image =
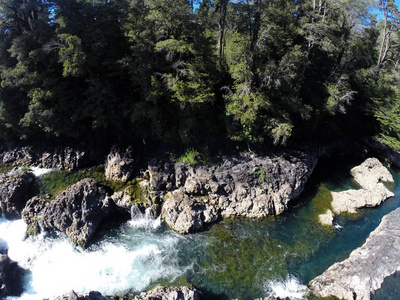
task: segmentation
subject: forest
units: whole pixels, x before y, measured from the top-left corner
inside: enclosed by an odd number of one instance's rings
[[[0,5],[0,139],[3,143],[56,140],[76,141],[90,139],[100,139],[109,143],[128,141],[179,144],[187,147],[225,141],[262,145],[286,146],[301,142],[321,142],[343,138],[372,137],[400,151],[400,124],[399,31],[400,15],[393,0],[202,0],[1,0]]]

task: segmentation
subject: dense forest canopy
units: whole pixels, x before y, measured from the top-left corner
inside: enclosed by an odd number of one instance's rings
[[[2,0],[0,4],[0,139],[4,141],[59,138],[77,140],[100,136],[111,142],[136,139],[189,145],[217,140],[228,140],[283,145],[302,140],[324,140],[345,136],[373,136],[400,150],[399,13],[393,0],[239,0],[190,0]],[[371,12],[373,7],[380,8],[380,19]]]

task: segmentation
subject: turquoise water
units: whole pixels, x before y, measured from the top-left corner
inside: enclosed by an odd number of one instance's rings
[[[91,247],[85,250],[76,247],[61,234],[51,238],[46,235],[24,239],[25,226],[22,221],[0,220],[0,235],[8,244],[10,257],[32,272],[26,283],[26,292],[21,299],[36,299],[62,295],[73,289],[78,292],[86,293],[92,290],[98,290],[104,294],[112,294],[129,292],[136,293],[156,285],[171,285],[192,284],[203,291],[209,299],[252,299],[266,296],[273,292],[282,297],[290,296],[294,299],[302,299],[306,284],[336,262],[345,259],[351,251],[363,244],[369,233],[377,227],[383,216],[400,206],[400,174],[393,172],[397,186],[395,196],[376,208],[364,209],[355,217],[342,216],[336,219],[334,228],[324,228],[318,224],[314,198],[322,183],[331,190],[341,190],[356,187],[348,174],[352,164],[325,161],[320,163],[301,198],[282,216],[261,220],[238,219],[226,220],[215,225],[207,232],[182,236],[168,229],[159,219],[155,220],[145,214],[114,229],[101,232]],[[386,280],[381,290],[377,291],[373,299],[399,300],[400,275],[396,274]]]

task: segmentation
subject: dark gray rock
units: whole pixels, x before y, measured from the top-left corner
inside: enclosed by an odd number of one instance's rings
[[[11,175],[4,175],[0,177],[0,211],[8,218],[20,218],[22,209],[25,207],[26,202],[37,193],[37,189],[35,176],[29,172],[18,172]]]
[[[183,286],[181,287],[158,287],[150,291],[141,293],[133,298],[135,300],[200,300],[204,298],[201,292],[192,287]]]
[[[373,138],[368,138],[364,140],[373,150],[376,154],[377,155],[384,160],[394,165],[399,168],[400,168],[400,153],[397,151],[391,148],[385,144]]]
[[[22,212],[22,217],[24,221],[27,225],[27,233],[30,235],[38,235],[41,231],[40,223],[43,224],[41,212],[43,211],[46,206],[51,200],[50,195],[46,195],[44,196],[37,196],[33,197],[26,203],[25,207]]]
[[[118,297],[108,296],[103,296],[100,292],[96,291],[92,291],[88,293],[90,294],[84,295],[79,295],[73,291],[71,291],[71,292],[68,296],[62,297],[57,298],[57,299],[64,300],[116,300],[120,299]]]
[[[130,147],[124,150],[122,150],[116,147],[112,147],[111,151],[107,157],[105,165],[105,174],[107,179],[115,181],[120,181],[125,182],[129,180],[134,170],[134,164],[135,162],[132,156],[132,150]]]
[[[335,296],[340,299],[353,300],[370,299],[370,293],[375,291],[380,288],[384,278],[400,271],[400,209],[397,209],[383,218],[381,223],[370,235],[364,244],[352,252],[346,260],[336,263],[321,275],[312,280],[309,285],[312,292],[321,297]]]
[[[86,247],[89,241],[93,236],[103,219],[111,215],[113,211],[111,200],[108,196],[104,188],[94,179],[84,179],[69,187],[50,202],[44,199],[36,198],[32,199],[28,204],[23,214],[29,228],[37,229],[37,220],[41,221],[46,230],[56,229],[66,233],[67,236],[76,244]]]
[[[71,170],[89,165],[95,161],[101,160],[97,157],[102,155],[90,150],[70,147],[34,147],[30,146],[28,147],[17,147],[13,149],[4,150],[4,151],[0,153],[0,162],[14,166],[24,166],[28,167],[33,165],[47,168],[66,169]]]
[[[222,217],[241,216],[253,218],[259,218],[267,216],[280,214],[287,209],[289,201],[298,197],[302,191],[317,162],[317,156],[299,152],[293,152],[281,156],[261,157],[254,155],[245,155],[223,158],[219,164],[200,166],[190,166],[178,163],[172,168],[170,163],[163,167],[162,163],[154,164],[148,168],[149,178],[158,180],[149,180],[148,184],[155,190],[164,187],[168,191],[173,191],[172,196],[166,199],[162,212],[164,218],[170,227],[180,232],[189,232],[195,230],[201,230],[201,227]],[[162,180],[170,180],[167,185],[161,185]]]
[[[4,299],[5,297],[12,296],[20,296],[23,291],[23,278],[27,275],[27,271],[20,267],[17,263],[13,261],[6,255],[0,255],[0,299]]]

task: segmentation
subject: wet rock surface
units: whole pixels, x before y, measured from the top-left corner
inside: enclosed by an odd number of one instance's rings
[[[17,263],[13,261],[5,254],[1,254],[0,257],[0,299],[3,299],[8,296],[20,296],[23,291],[23,279],[27,272],[27,271],[20,267]]]
[[[400,271],[400,224],[398,220],[400,219],[400,208],[385,216],[380,224],[370,235],[364,244],[352,252],[346,260],[336,263],[321,275],[310,282],[309,287],[316,294],[321,297],[335,296],[340,299],[353,300],[361,300],[370,299],[370,293],[380,288],[384,278],[396,272]]]
[[[93,236],[100,223],[113,212],[111,199],[107,194],[105,189],[94,179],[87,178],[82,180],[68,188],[50,201],[36,197],[30,200],[23,213],[24,219],[29,228],[37,229],[37,222],[41,221],[45,229],[56,229],[66,233],[67,236],[75,243],[85,247]]]
[[[20,218],[22,209],[25,207],[26,202],[37,192],[36,179],[32,173],[28,172],[16,172],[18,173],[7,175],[3,174],[0,178],[0,212],[4,214],[8,218]]]

